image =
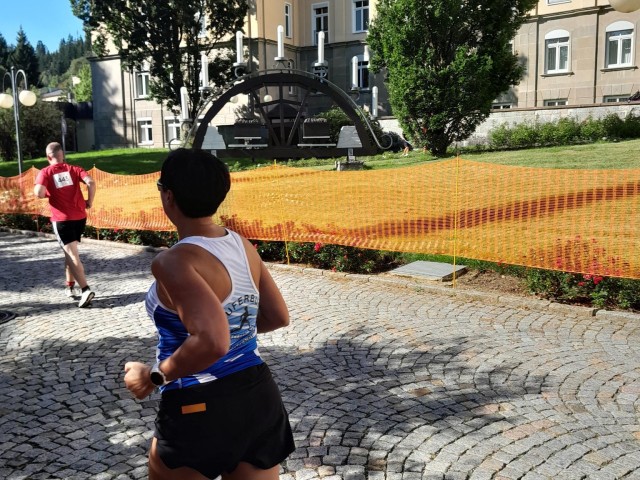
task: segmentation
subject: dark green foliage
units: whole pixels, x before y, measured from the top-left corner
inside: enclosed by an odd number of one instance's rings
[[[433,154],[440,156],[446,154],[447,147],[454,142],[468,138],[489,115],[493,100],[519,82],[524,70],[511,48],[510,42],[537,2],[533,0],[429,0],[381,0],[377,5],[377,15],[370,27],[368,39],[372,53],[372,66],[374,70],[387,69],[387,85],[394,114],[409,137],[426,141],[426,145]]]
[[[290,242],[285,246],[284,242],[274,242],[252,241],[264,261],[281,262],[287,262],[287,252],[290,263],[307,265],[316,268],[342,272],[366,274],[387,271],[400,265],[401,254],[393,252],[385,252],[338,245],[332,245],[317,243],[304,243]]]
[[[180,107],[180,89],[183,85],[188,89],[190,102],[190,117],[195,118],[202,94],[200,90],[199,75],[201,68],[201,54],[217,52],[215,60],[209,63],[209,76],[214,96],[219,93],[219,88],[227,83],[234,52],[224,47],[230,47],[224,39],[242,29],[248,9],[248,0],[174,0],[170,2],[149,2],[145,0],[70,0],[74,14],[84,22],[86,28],[97,35],[92,50],[100,56],[107,55],[106,40],[111,37],[126,68],[142,69],[146,62],[150,62],[149,69],[151,79],[150,96],[159,102],[164,102],[170,110]],[[203,24],[206,36],[200,35]]]
[[[17,44],[10,54],[8,60],[9,65],[4,65],[8,70],[11,65],[17,70],[22,69],[25,73],[30,86],[39,86],[39,78],[40,74],[38,60],[34,48],[29,42],[25,33],[21,28],[17,35]],[[20,75],[19,80],[23,88],[24,87],[23,82],[22,75]]]
[[[531,293],[539,294],[545,298],[567,303],[578,303],[599,308],[616,308],[640,310],[640,281],[595,275],[587,275],[556,271],[528,269],[525,277],[526,283]]]
[[[43,157],[47,143],[53,141],[61,141],[61,112],[55,104],[38,100],[32,107],[20,106],[21,147],[24,159]],[[15,134],[15,126],[13,109],[0,109],[0,160],[12,160],[17,158]],[[72,120],[67,120],[69,130],[73,131],[75,124]]]

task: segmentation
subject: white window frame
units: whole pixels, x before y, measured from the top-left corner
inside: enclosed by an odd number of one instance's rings
[[[553,5],[567,3],[571,3],[571,0],[547,0],[546,3],[548,5]]]
[[[293,15],[293,8],[291,3],[284,3],[284,31],[285,37],[289,38],[293,37],[292,23]]]
[[[179,117],[173,117],[165,119],[165,137],[167,145],[170,141],[174,139],[180,139],[181,129],[181,121]]]
[[[626,21],[618,21],[611,24],[606,27],[605,61],[605,68],[621,68],[633,66],[635,35],[634,25],[630,22]],[[626,40],[629,44],[628,62],[623,61],[623,45]],[[609,63],[612,44],[615,44],[617,52],[615,63]]]
[[[358,84],[360,89],[369,90],[371,86],[370,84],[369,69],[369,60],[365,58],[365,54],[360,54],[362,55],[357,55],[358,61]],[[367,83],[365,87],[365,78]]]
[[[352,0],[352,23],[353,33],[363,33],[368,32],[370,10],[369,9],[369,0]],[[359,20],[361,24],[361,28],[356,27]]]
[[[513,104],[509,102],[496,102],[492,104],[491,109],[494,110],[501,110],[514,108]]]
[[[136,123],[138,135],[138,145],[153,145],[153,127],[152,118],[148,117],[136,119]]]
[[[626,94],[628,95],[607,95],[603,97],[603,103],[627,103],[629,100],[630,94]]]
[[[545,34],[545,47],[544,51],[545,59],[545,72],[548,74],[567,73],[570,71],[571,59],[571,40],[569,32],[565,30],[555,30]],[[561,68],[559,64],[563,49],[566,49],[566,67]],[[552,50],[555,51],[555,57],[556,61],[555,65],[549,65],[549,54]]]
[[[549,107],[561,106],[565,106],[569,104],[567,99],[550,99],[548,100],[544,100],[543,105]]]
[[[328,2],[312,4],[311,9],[311,21],[312,41],[313,45],[317,45],[317,40],[319,31],[325,31],[325,44],[329,42],[329,14],[330,14]],[[318,18],[326,18],[326,29],[320,30],[316,30],[316,22]],[[323,9],[326,8],[328,12],[318,15],[317,12],[318,9]]]
[[[148,70],[142,70],[134,72],[135,97],[138,99],[143,99],[148,98],[150,94],[149,90],[150,82],[150,74]]]

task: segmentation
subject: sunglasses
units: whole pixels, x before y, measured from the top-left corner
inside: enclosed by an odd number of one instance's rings
[[[159,179],[156,183],[159,192],[160,191],[167,191],[168,189]]]

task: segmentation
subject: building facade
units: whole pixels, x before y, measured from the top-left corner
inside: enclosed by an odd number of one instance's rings
[[[527,69],[522,81],[495,101],[492,116],[477,130],[479,139],[494,125],[509,121],[515,122],[544,116],[549,119],[578,112],[598,116],[598,112],[627,111],[629,98],[640,92],[640,74],[636,57],[637,31],[640,12],[622,13],[613,10],[608,0],[541,0],[513,40],[513,48]],[[389,105],[381,73],[375,74],[368,70],[367,32],[370,19],[375,17],[375,0],[250,0],[251,7],[244,28],[243,56],[250,71],[284,67],[311,72],[322,50],[328,69],[327,79],[346,91],[356,85],[360,91],[356,101],[363,109],[371,109],[371,87],[378,87],[378,115],[383,126],[393,130],[398,128]],[[180,134],[180,117],[148,98],[149,75],[143,68],[139,71],[124,71],[116,54],[92,60],[95,136],[96,148],[129,147],[165,147]],[[231,105],[214,119],[215,124],[233,124],[238,106]],[[311,102],[311,108],[324,109],[322,97]],[[324,48],[317,46],[320,31],[324,36]],[[284,94],[295,97],[298,93],[292,88]],[[229,38],[229,49],[235,49],[234,39]],[[282,26],[282,38],[278,37],[278,26]]]

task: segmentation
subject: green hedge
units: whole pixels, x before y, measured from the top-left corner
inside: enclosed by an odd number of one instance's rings
[[[623,119],[614,113],[600,119],[588,118],[580,122],[573,118],[563,118],[553,122],[539,123],[525,122],[511,126],[505,123],[490,131],[488,148],[498,150],[528,148],[577,144],[593,142],[603,140],[616,140],[636,138],[640,138],[640,117],[630,113]]]

